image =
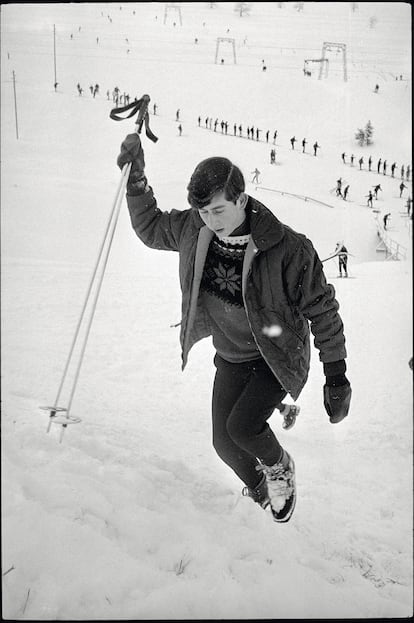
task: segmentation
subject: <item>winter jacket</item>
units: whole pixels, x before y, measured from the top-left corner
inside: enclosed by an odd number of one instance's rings
[[[322,363],[336,362],[346,358],[345,340],[342,321],[338,313],[338,304],[333,286],[326,282],[321,263],[311,241],[282,223],[261,203],[249,196],[246,209],[250,219],[251,239],[246,250],[243,267],[242,284],[244,304],[252,332],[260,352],[285,390],[296,401],[308,378],[310,358],[310,328]],[[179,275],[182,294],[182,316],[180,338],[182,350],[182,369],[186,365],[189,351],[197,341],[212,334],[208,316],[200,303],[199,288],[209,244],[214,234],[204,224],[197,211],[192,208],[181,211],[161,212],[151,189],[142,195],[127,197],[132,226],[139,238],[152,249],[179,251]]]

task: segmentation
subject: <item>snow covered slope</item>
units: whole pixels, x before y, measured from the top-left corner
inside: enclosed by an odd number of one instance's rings
[[[2,6],[1,198],[2,240],[2,471],[3,617],[20,619],[129,619],[403,617],[412,614],[412,372],[407,364],[412,355],[411,222],[403,214],[412,183],[399,198],[399,170],[411,160],[411,121],[410,6],[402,3],[341,3],[305,3],[301,12],[291,3],[254,3],[249,16],[238,17],[231,3],[181,3],[183,25],[159,3],[80,3]],[[241,167],[249,181],[256,165],[261,172],[259,186],[248,183],[247,192],[266,204],[283,221],[310,237],[324,259],[342,239],[351,252],[349,280],[338,280],[336,261],[326,262],[326,273],[336,289],[347,338],[349,376],[354,391],[350,416],[338,426],[330,425],[322,403],[322,368],[313,350],[310,379],[299,400],[302,410],[294,429],[284,432],[277,412],[270,421],[277,435],[295,459],[299,502],[289,525],[277,525],[250,500],[240,496],[241,483],[217,457],[211,445],[210,400],[213,373],[211,341],[205,340],[193,349],[186,372],[181,373],[178,329],[170,327],[181,319],[176,254],[147,250],[131,230],[127,209],[123,205],[73,405],[73,414],[83,419],[68,429],[60,445],[58,426],[46,435],[47,415],[39,406],[53,404],[119,180],[116,159],[122,139],[134,126],[129,120],[118,124],[108,118],[113,103],[105,94],[116,86],[133,97],[148,93],[159,108],[150,125],[160,139],[155,145],[143,137],[148,177],[162,209],[186,209],[186,186],[197,161],[212,155],[227,155]],[[349,82],[342,81],[341,55],[331,55],[328,79],[303,76],[303,60],[320,56],[323,41],[347,43]],[[392,212],[389,235],[406,248],[406,261],[386,262],[379,251],[374,216]],[[370,119],[375,129],[373,146],[358,147],[353,134]],[[237,65],[224,45],[219,49],[225,63],[214,64],[217,37],[236,38]],[[233,123],[261,128],[261,142],[233,136]],[[397,179],[375,173],[378,158],[399,164]],[[229,121],[228,135],[204,128],[206,116]],[[276,166],[270,164],[271,139],[264,141],[265,130],[278,130]],[[333,190],[340,175],[350,186],[349,202],[336,197]],[[383,190],[371,211],[366,205],[367,192],[379,181]],[[54,92],[53,24],[56,28],[58,92]],[[372,155],[375,171],[359,170],[358,158]],[[12,71],[15,75],[19,136],[16,140]],[[354,166],[342,164],[341,153],[355,154]],[[179,137],[175,115],[180,108],[183,135]],[[100,84],[100,94],[92,98],[89,85]],[[316,139],[321,147],[315,159],[310,148]],[[298,140],[294,152],[289,143],[293,134]],[[85,90],[81,98],[75,88],[78,81]],[[300,144],[305,136],[308,142],[305,155]]]

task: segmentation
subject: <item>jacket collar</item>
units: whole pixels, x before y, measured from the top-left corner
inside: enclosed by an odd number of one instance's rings
[[[261,203],[249,195],[246,207],[246,212],[250,221],[250,226],[252,238],[258,250],[265,251],[279,243],[284,235],[284,226],[275,216],[272,212]],[[198,211],[193,209],[194,215],[194,221],[197,229],[201,230],[205,225],[198,213]],[[205,230],[203,234],[207,240],[211,240],[214,234]]]
[[[249,196],[248,202],[246,208],[248,214],[250,219],[250,225],[252,237],[255,244],[260,251],[265,251],[279,243],[284,236],[284,226],[275,216],[272,212],[261,203],[255,199]]]

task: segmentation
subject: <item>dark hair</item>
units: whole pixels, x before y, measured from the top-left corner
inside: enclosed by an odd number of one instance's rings
[[[204,160],[198,164],[193,173],[187,187],[188,193],[188,201],[193,208],[199,209],[207,205],[215,194],[223,191],[226,200],[235,202],[245,189],[245,181],[242,173],[238,167],[232,163],[229,159],[221,157],[211,157]]]

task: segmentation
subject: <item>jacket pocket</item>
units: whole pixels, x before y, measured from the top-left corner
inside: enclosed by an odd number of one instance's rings
[[[282,337],[283,333],[287,331],[292,336],[302,344],[304,345],[306,341],[306,334],[304,329],[303,335],[290,323],[283,319],[281,315],[273,309],[265,307],[257,309],[263,324],[262,330],[265,335],[270,338],[275,338]],[[287,339],[285,336],[283,342]]]

